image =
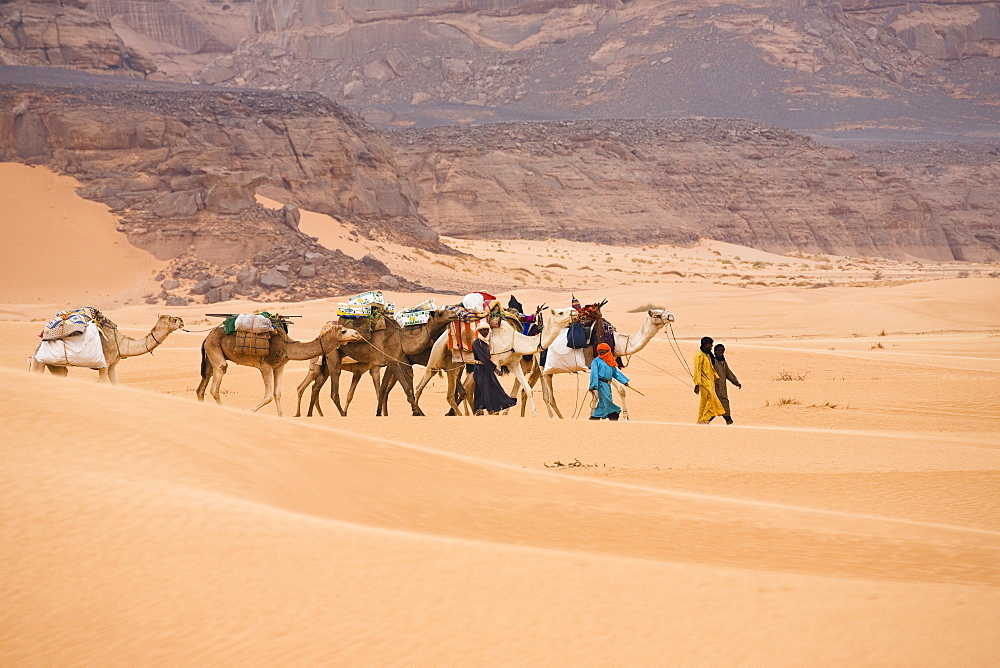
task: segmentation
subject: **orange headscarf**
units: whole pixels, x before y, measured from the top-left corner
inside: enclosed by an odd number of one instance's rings
[[[613,355],[610,346],[606,343],[602,343],[597,346],[598,356],[610,366],[613,367],[618,367],[617,361]]]

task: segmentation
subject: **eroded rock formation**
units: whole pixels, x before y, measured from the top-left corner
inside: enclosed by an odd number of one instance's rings
[[[597,121],[495,124],[461,128],[438,128],[390,133],[401,166],[418,189],[421,210],[442,235],[479,238],[560,238],[607,243],[691,243],[701,236],[778,252],[798,251],[944,260],[1000,260],[1000,143],[961,150],[946,160],[929,152],[916,162],[893,162],[889,153],[875,164],[866,164],[852,151],[824,146],[796,133],[744,121],[706,120],[663,121]]]
[[[137,49],[127,47],[108,22],[88,12],[87,0],[6,0],[0,3],[0,65],[54,66],[88,70],[122,72],[142,75],[157,69],[153,61]]]
[[[435,233],[421,219],[407,189],[401,186],[389,146],[356,116],[318,94],[281,94],[253,91],[197,89],[67,73],[64,87],[12,83],[0,88],[0,160],[42,164],[81,180],[83,197],[105,203],[121,216],[121,227],[133,244],[163,258],[187,257],[220,267],[249,262],[261,273],[275,265],[289,264],[288,270],[299,272],[302,263],[312,265],[294,293],[278,291],[291,296],[330,294],[339,288],[377,284],[378,272],[337,252],[326,251],[297,231],[295,211],[267,209],[255,203],[254,194],[328,214],[353,224],[361,234],[380,234],[418,247],[441,249]],[[308,252],[323,256],[306,262]]]

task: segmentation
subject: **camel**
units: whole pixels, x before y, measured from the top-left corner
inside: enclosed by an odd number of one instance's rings
[[[419,408],[413,389],[413,364],[426,364],[432,344],[457,317],[455,311],[439,309],[432,312],[427,323],[413,327],[402,327],[392,318],[387,317],[385,329],[372,332],[361,331],[363,341],[343,345],[336,354],[327,355],[325,362],[328,376],[333,379],[331,394],[342,415],[346,415],[346,407],[341,407],[339,396],[339,376],[342,368],[340,360],[342,356],[351,357],[358,366],[353,370],[357,378],[372,367],[378,368],[387,367],[387,373],[382,377],[378,392],[377,416],[388,415],[387,402],[388,396],[397,381],[402,385],[414,416],[425,415]],[[318,395],[326,378],[319,376],[313,386],[311,404],[318,401]],[[350,325],[361,326],[365,320],[341,318],[341,323]],[[352,397],[356,379],[352,385]]]
[[[206,389],[211,381],[211,394],[221,406],[220,392],[221,382],[230,360],[238,365],[259,368],[264,384],[264,398],[249,412],[255,412],[274,400],[278,416],[282,416],[281,402],[281,378],[285,364],[290,360],[309,360],[335,350],[343,344],[362,339],[359,333],[338,325],[310,342],[300,342],[288,339],[282,332],[271,336],[269,353],[264,356],[254,356],[235,353],[235,337],[225,335],[222,324],[209,332],[202,345],[201,380],[196,392],[199,401],[203,401]]]
[[[184,324],[181,318],[168,315],[159,315],[156,323],[146,336],[138,339],[119,334],[117,327],[99,324],[102,346],[107,366],[99,369],[99,381],[109,380],[113,384],[120,384],[116,371],[117,364],[122,359],[150,353],[156,348],[174,331],[183,328]],[[32,357],[28,359],[31,372],[44,373],[45,367],[55,376],[67,376],[69,367],[43,364]]]
[[[512,340],[512,345],[510,350],[491,353],[491,360],[499,367],[506,367],[514,372],[533,416],[537,415],[531,389],[521,365],[521,358],[525,355],[534,355],[549,347],[564,327],[568,326],[575,312],[571,307],[564,309],[549,309],[545,324],[540,334],[529,336],[523,335],[506,321],[502,319],[497,336],[504,340]],[[457,383],[464,365],[461,359],[455,359],[447,345],[447,331],[438,338],[431,350],[426,372],[417,387],[416,392],[418,397],[432,376],[439,371],[446,371],[448,378],[448,386],[447,397],[452,410],[456,415],[461,414],[455,392]]]
[[[632,335],[615,332],[615,345],[614,356],[619,357],[627,357],[636,353],[647,345],[657,332],[669,323],[675,320],[674,314],[664,309],[647,310],[647,316],[639,331]],[[530,381],[532,385],[540,378],[542,382],[543,395],[548,411],[549,417],[558,416],[561,420],[563,417],[556,404],[552,383],[552,375],[559,373],[566,373],[571,371],[554,370],[547,373],[538,366],[537,359],[533,365]],[[613,384],[619,393],[622,407],[622,417],[628,420],[628,414],[624,386],[614,380]],[[587,367],[592,362],[594,354],[593,348],[589,346],[583,349]]]

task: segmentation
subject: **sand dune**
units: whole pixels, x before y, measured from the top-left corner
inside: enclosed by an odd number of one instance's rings
[[[102,204],[85,200],[75,193],[79,183],[71,177],[60,176],[44,168],[11,163],[0,163],[0,231],[4,239],[0,256],[0,290],[4,301],[37,303],[53,300],[99,300],[105,303],[137,298],[151,287],[153,274],[164,264],[148,253],[130,245],[125,234],[116,231],[116,217]]]
[[[614,661],[755,662],[986,662],[995,655],[1000,532],[566,478],[378,438],[346,434],[331,426],[245,414],[134,390],[1,372],[11,391],[4,405],[3,533],[17,553],[0,567],[7,610],[17,611],[3,622],[5,663],[218,661],[262,663],[366,662],[596,662]],[[52,423],[73,423],[76,437],[52,434]]]
[[[444,381],[434,380],[420,402],[428,417],[414,419],[400,390],[390,397],[390,418],[375,418],[371,382],[364,378],[348,418],[337,417],[325,392],[326,418],[277,419],[273,405],[248,415],[262,391],[254,369],[231,366],[223,384],[223,407],[195,402],[201,340],[215,323],[202,304],[166,309],[187,323],[152,354],[121,362],[122,387],[101,386],[92,370],[72,369],[68,380],[24,373],[42,324],[57,310],[94,302],[130,336],[147,332],[161,307],[136,304],[129,291],[153,269],[121,242],[107,214],[98,212],[68,274],[43,267],[51,246],[26,231],[0,282],[0,458],[0,541],[9,548],[0,567],[0,661],[3,665],[216,663],[262,665],[371,664],[993,665],[1000,656],[1000,314],[1000,281],[985,277],[912,282],[919,270],[846,259],[784,258],[709,242],[690,249],[602,249],[590,244],[460,242],[463,249],[489,259],[423,257],[379,240],[358,240],[326,219],[303,217],[303,226],[357,257],[375,251],[398,273],[425,282],[478,280],[507,299],[512,284],[524,305],[567,306],[571,290],[585,302],[609,298],[605,313],[624,334],[638,331],[649,305],[670,308],[678,317],[624,369],[641,394],[628,394],[629,422],[589,422],[585,377],[556,377],[556,398],[568,420],[550,420],[536,391],[537,417],[445,417]],[[725,343],[744,388],[730,390],[736,425],[694,426],[695,401],[686,374],[699,337],[708,334]],[[240,312],[264,307],[299,315],[292,336],[309,340],[335,312],[338,297],[295,304],[223,303],[210,310]],[[779,272],[839,283],[820,289],[785,284],[738,286],[722,273],[736,266],[772,283]],[[37,186],[74,199],[71,182],[25,167],[0,165]],[[290,416],[306,362],[288,363],[282,403]],[[841,275],[870,273],[880,265],[896,284],[845,285]],[[404,307],[430,296],[449,304],[455,295],[388,294]],[[52,223],[70,239],[82,217]],[[613,272],[579,266],[606,257]],[[952,267],[934,267],[926,275],[951,276]],[[52,211],[80,211],[78,198]]]

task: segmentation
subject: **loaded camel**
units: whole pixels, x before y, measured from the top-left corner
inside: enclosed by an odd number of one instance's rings
[[[638,332],[632,335],[615,332],[615,348],[613,352],[615,357],[627,357],[636,353],[645,347],[658,331],[676,319],[672,313],[664,309],[647,310],[647,316]],[[540,368],[536,357],[532,370],[530,380],[532,385],[540,378],[542,382],[543,398],[548,409],[549,417],[553,417],[553,413],[561,419],[563,417],[556,404],[552,383],[553,374],[573,372],[572,370],[551,370],[547,372]],[[614,381],[613,384],[620,394],[623,418],[628,419],[624,386]],[[590,345],[583,349],[587,368],[593,360],[594,350]]]
[[[196,392],[199,401],[203,401],[206,389],[211,381],[210,395],[221,405],[220,393],[221,383],[229,362],[259,369],[264,383],[264,397],[250,412],[254,412],[274,400],[278,415],[282,415],[281,402],[281,378],[285,364],[290,360],[309,360],[335,350],[342,345],[361,338],[358,332],[336,325],[310,342],[301,342],[290,340],[280,331],[269,337],[269,353],[263,357],[236,353],[236,336],[225,336],[225,328],[221,325],[210,331],[202,345],[201,380]]]
[[[555,340],[561,330],[569,324],[575,312],[573,308],[559,309],[549,309],[544,325],[540,334],[528,336],[522,334],[505,320],[501,320],[500,326],[491,330],[491,361],[498,367],[506,367],[513,371],[531,410],[533,416],[537,415],[531,390],[521,365],[521,358],[525,355],[534,355],[549,347]],[[416,388],[418,398],[431,377],[439,371],[445,371],[448,378],[447,398],[452,410],[457,415],[461,414],[455,393],[460,374],[464,366],[461,359],[455,359],[447,344],[447,332],[438,338],[433,346],[424,376]],[[503,346],[504,350],[492,353],[495,341],[511,342]]]
[[[132,338],[119,333],[117,327],[100,324],[101,342],[107,366],[99,369],[99,381],[109,380],[114,384],[120,384],[116,371],[117,364],[122,359],[150,353],[161,344],[174,331],[183,328],[184,324],[181,318],[168,315],[159,315],[157,321],[151,330],[143,338]],[[45,364],[37,361],[33,355],[29,360],[31,372],[43,373],[46,367],[53,375],[64,376],[68,375],[68,367]]]
[[[318,400],[321,389],[327,378],[332,378],[331,396],[343,416],[347,414],[347,407],[341,407],[339,395],[339,376],[342,369],[347,369],[348,365],[341,365],[341,358],[349,357],[355,361],[352,370],[355,375],[350,397],[360,375],[368,371],[375,377],[378,368],[386,367],[387,371],[377,389],[378,399],[377,416],[388,415],[387,396],[397,381],[402,385],[414,416],[424,416],[418,405],[413,389],[413,364],[426,364],[430,349],[435,341],[457,317],[454,311],[439,309],[432,312],[426,324],[410,327],[403,327],[393,318],[385,316],[385,329],[372,331],[358,330],[362,337],[361,341],[346,344],[333,354],[325,356],[323,366],[325,373],[318,375],[313,385],[310,409]],[[369,320],[362,318],[340,318],[342,324],[356,328],[363,327]]]

